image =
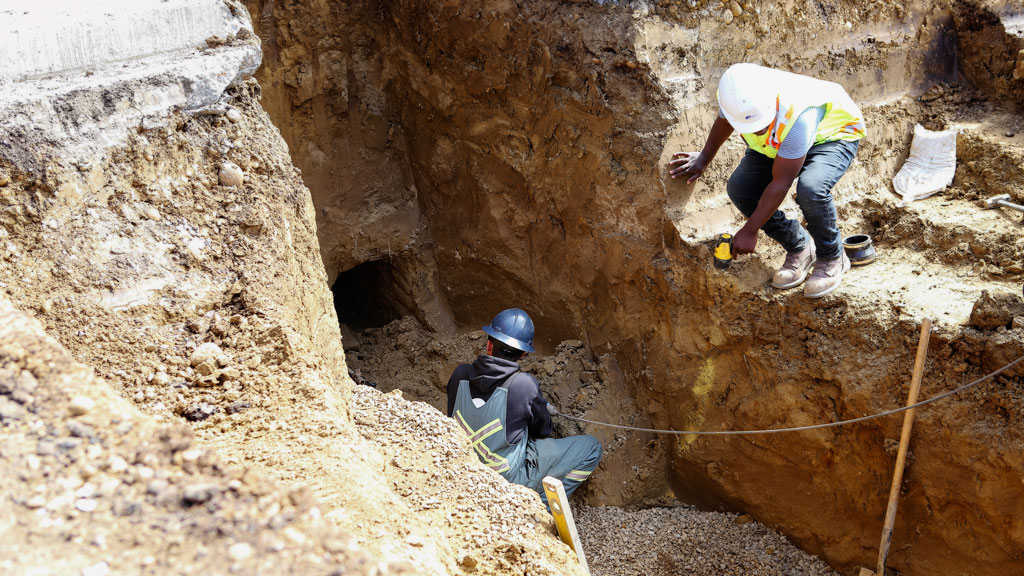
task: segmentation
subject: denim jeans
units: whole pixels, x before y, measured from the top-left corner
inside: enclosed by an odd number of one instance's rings
[[[860,142],[834,141],[811,146],[798,177],[796,199],[807,223],[806,232],[797,220],[787,218],[780,209],[761,228],[767,235],[778,242],[789,252],[802,249],[806,246],[807,234],[814,240],[818,259],[832,259],[840,257],[842,249],[837,220],[837,214],[831,190],[848,168],[857,152]],[[772,180],[773,159],[748,148],[740,164],[729,179],[727,187],[728,196],[739,210],[749,218],[754,211],[765,189]]]

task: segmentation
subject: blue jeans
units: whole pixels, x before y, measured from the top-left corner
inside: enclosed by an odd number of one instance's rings
[[[808,224],[806,232],[797,220],[790,219],[779,209],[761,228],[769,237],[777,241],[789,252],[803,249],[806,245],[808,231],[814,241],[818,259],[832,259],[840,257],[842,249],[835,205],[831,192],[833,187],[847,170],[859,147],[859,142],[835,141],[811,146],[798,177],[796,200]],[[749,218],[754,211],[765,189],[772,180],[773,159],[748,148],[740,164],[729,179],[727,187],[728,196],[739,210]]]

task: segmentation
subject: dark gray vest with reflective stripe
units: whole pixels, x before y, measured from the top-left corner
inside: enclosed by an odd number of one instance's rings
[[[483,463],[510,481],[522,474],[527,442],[525,436],[518,444],[511,445],[506,442],[506,424],[508,397],[507,385],[521,373],[516,372],[494,391],[485,403],[479,407],[475,407],[467,379],[460,381],[455,403],[454,418],[470,438],[472,446]]]

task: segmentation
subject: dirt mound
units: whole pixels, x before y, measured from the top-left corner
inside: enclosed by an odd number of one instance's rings
[[[539,576],[559,576],[574,572],[575,557],[569,549],[549,538],[538,538],[539,534],[553,534],[555,530],[553,519],[532,490],[506,482],[496,473],[481,466],[464,433],[454,422],[426,404],[403,400],[400,390],[384,395],[366,386],[360,386],[353,392],[353,418],[359,433],[379,451],[385,463],[381,473],[386,484],[401,497],[412,512],[446,536],[460,573],[481,574],[529,574]],[[420,537],[411,534],[407,540],[414,546],[430,545]]]
[[[69,355],[56,341],[44,334],[39,323],[15,309],[6,298],[0,297],[0,421],[2,425],[0,496],[6,502],[0,565],[5,573],[63,573],[72,574],[143,573],[186,574],[206,572],[334,574],[378,574],[384,566],[358,543],[357,539],[325,519],[309,489],[286,489],[245,468],[228,466],[213,452],[195,443],[191,429],[179,423],[161,425],[145,415]],[[387,562],[387,573],[405,574],[419,573],[410,566]]]

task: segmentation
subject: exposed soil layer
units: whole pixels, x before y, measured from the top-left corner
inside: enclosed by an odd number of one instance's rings
[[[338,325],[316,243],[312,204],[280,137],[257,102],[259,87],[250,80],[224,96],[220,114],[183,114],[149,118],[122,143],[110,144],[101,155],[72,164],[45,140],[18,141],[17,153],[32,154],[32,173],[13,156],[0,163],[0,278],[5,298],[32,315],[80,361],[96,371],[104,382],[82,384],[90,391],[129,400],[147,416],[120,441],[123,399],[111,415],[99,404],[93,417],[67,420],[65,395],[56,382],[42,384],[38,418],[16,388],[10,395],[26,412],[2,396],[5,456],[4,495],[15,499],[17,530],[5,543],[16,548],[41,537],[54,552],[58,542],[83,538],[68,555],[69,566],[106,557],[92,548],[93,534],[106,534],[107,555],[127,572],[143,572],[156,560],[162,572],[186,573],[194,569],[230,570],[234,556],[222,553],[238,541],[239,570],[256,573],[294,570],[316,572],[451,574],[577,574],[571,551],[555,537],[539,497],[488,472],[472,454],[463,435],[438,413],[425,415],[398,398],[378,407],[353,404]],[[2,363],[15,365],[4,386],[28,368],[40,382],[48,376],[46,349],[38,353],[22,333],[4,333]],[[130,484],[140,464],[171,486],[149,495],[144,482]],[[131,487],[108,486],[102,463],[116,455],[131,466],[112,479]],[[70,508],[69,495],[98,501],[96,516],[88,517]],[[220,173],[228,160],[239,168],[244,178],[228,186]],[[295,490],[301,499],[285,506],[288,490],[272,488],[271,480]],[[15,567],[46,566],[44,557],[26,556]],[[37,513],[37,489],[57,519]],[[141,542],[131,538],[165,530],[173,535]],[[433,430],[414,451],[415,430]],[[37,442],[57,447],[32,459]],[[152,518],[153,527],[136,532],[132,526]],[[96,111],[68,101],[67,105],[85,115]],[[335,543],[335,528],[354,537]],[[424,472],[412,490],[413,467]],[[166,433],[153,422],[176,423]],[[467,501],[482,505],[464,515]],[[192,485],[207,486],[190,496]]]
[[[958,49],[961,67],[968,80],[983,90],[993,100],[1001,100],[1020,110],[1024,101],[1024,21],[1019,4],[997,0],[955,2],[953,12],[958,32]]]
[[[579,339],[591,357],[613,361],[635,413],[611,405],[591,410],[596,419],[648,420],[659,428],[764,428],[824,422],[891,409],[904,403],[920,317],[936,319],[923,393],[926,397],[991,371],[1024,353],[1024,333],[1013,298],[1020,298],[1024,247],[1017,215],[983,208],[983,199],[1003,192],[1020,201],[1021,117],[1013,111],[1019,7],[990,2],[969,5],[942,1],[600,3],[564,1],[492,2],[476,5],[424,1],[288,7],[252,0],[264,45],[277,47],[260,74],[269,107],[294,151],[317,142],[350,143],[369,134],[388,135],[368,158],[345,153],[344,161],[401,165],[402,180],[387,185],[392,203],[375,183],[310,180],[316,198],[365,199],[370,221],[382,212],[409,216],[398,248],[392,228],[361,226],[360,245],[392,253],[396,279],[411,295],[412,313],[426,326],[476,328],[505,306],[521,306],[534,315],[541,352],[550,354],[561,341]],[[782,251],[762,237],[757,256],[739,260],[726,274],[711,268],[709,247],[715,234],[736,229],[741,220],[722,191],[743,150],[738,138],[728,142],[701,182],[694,186],[668,179],[664,166],[672,152],[699,148],[714,117],[716,80],[729,64],[744,59],[841,82],[864,108],[869,129],[854,166],[834,190],[844,234],[870,233],[881,255],[877,263],[849,274],[839,292],[819,302],[765,287]],[[889,446],[899,435],[898,417],[838,430],[756,439],[682,439],[652,454],[683,501],[750,513],[843,570],[872,563],[894,462]],[[1020,369],[920,414],[889,565],[905,573],[1002,573],[1024,562],[1019,414]],[[959,130],[960,167],[952,187],[941,195],[898,209],[889,182],[907,154],[914,124]],[[350,227],[321,225],[325,261],[360,263]],[[344,123],[364,122],[365,133],[317,119],[317,111],[334,102],[342,68],[350,107]],[[602,491],[585,495],[594,506],[614,497]],[[323,225],[336,207],[327,201],[317,216]],[[287,83],[292,72],[305,70],[310,81]],[[990,36],[999,39],[991,59],[985,50]],[[627,498],[650,498],[645,488]]]

